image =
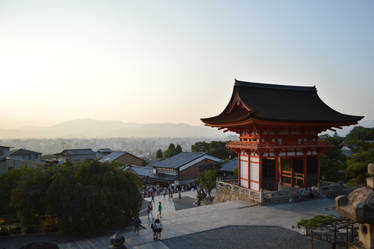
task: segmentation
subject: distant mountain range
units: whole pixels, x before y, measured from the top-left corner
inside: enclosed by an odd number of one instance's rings
[[[0,139],[23,138],[99,138],[122,137],[175,137],[218,137],[223,136],[223,132],[217,130],[209,127],[202,126],[195,126],[186,124],[166,123],[143,124],[131,123],[126,123],[119,121],[85,119],[84,119],[82,119],[63,122],[49,127],[29,126],[18,129],[0,129]]]
[[[121,137],[128,138],[167,137],[220,137],[227,136],[228,134],[213,128],[202,126],[195,126],[186,124],[166,123],[143,124],[131,123],[126,123],[119,121],[96,120],[88,119],[80,119],[60,123],[49,127],[28,126],[18,129],[0,129],[0,139],[25,138],[102,138]],[[337,131],[340,136],[346,136],[354,126],[349,126]],[[374,120],[364,120],[358,124],[365,127],[374,127]],[[328,131],[327,134],[333,134],[333,132]]]

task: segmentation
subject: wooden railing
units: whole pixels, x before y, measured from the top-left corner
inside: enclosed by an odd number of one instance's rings
[[[296,147],[308,148],[308,147],[312,148],[316,147],[321,148],[329,148],[333,146],[322,141],[310,142],[306,142],[304,141],[300,143],[294,142],[288,142],[282,141],[281,143],[279,142],[266,142],[256,141],[258,142],[250,141],[229,141],[226,146],[229,148],[247,148],[252,149],[256,148],[258,149],[275,148]]]

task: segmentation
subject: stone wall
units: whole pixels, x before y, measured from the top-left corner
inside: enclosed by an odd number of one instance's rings
[[[240,200],[251,201],[262,205],[266,205],[282,203],[286,203],[290,201],[298,201],[298,189],[292,188],[286,188],[281,190],[275,191],[257,191],[242,187],[237,185],[237,179],[229,181],[228,180],[222,181],[217,181],[216,193],[214,201],[215,203],[219,202],[223,202],[231,200]],[[313,192],[313,198],[333,198],[339,195],[343,194],[347,194],[351,192],[354,188],[342,184],[327,182],[322,182],[317,191]],[[302,196],[302,200],[307,200],[312,198],[308,196],[308,193],[306,193]]]
[[[262,201],[262,193],[257,191],[251,190],[247,188],[241,187],[232,183],[220,181],[218,181],[216,187],[216,192],[214,200],[214,203],[221,202],[223,202],[231,200],[242,200],[251,201],[257,203],[261,203]]]

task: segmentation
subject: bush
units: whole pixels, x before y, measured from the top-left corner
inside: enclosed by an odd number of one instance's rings
[[[7,227],[3,226],[1,227],[0,228],[0,236],[5,236],[9,235],[9,229]]]
[[[332,224],[336,221],[336,217],[332,215],[317,215],[310,219],[302,219],[296,224],[299,226],[314,228],[320,227]]]

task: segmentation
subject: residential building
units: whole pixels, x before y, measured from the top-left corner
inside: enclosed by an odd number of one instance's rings
[[[109,154],[105,156],[98,161],[103,162],[116,162],[120,163],[124,165],[129,165],[144,166],[146,165],[146,161],[145,160],[134,155],[128,152],[124,151],[114,151]]]
[[[28,161],[41,162],[41,157],[42,153],[29,150],[25,149],[18,149],[10,151],[9,156],[10,159],[21,160]]]
[[[234,169],[238,166],[238,158],[236,157],[222,164],[219,170],[220,174],[224,176],[233,176]]]
[[[70,160],[72,163],[77,162],[82,162],[88,160],[97,160],[96,153],[91,149],[85,148],[87,149],[68,149],[64,150],[59,154],[63,156],[63,161]]]
[[[214,169],[218,168],[219,163],[224,162],[220,159],[215,157],[208,154],[204,152],[182,152],[169,158],[164,160],[158,161],[152,164],[153,171],[151,177],[150,175],[151,180],[159,182],[168,183],[185,184],[197,181],[199,177],[201,172],[208,169]]]

